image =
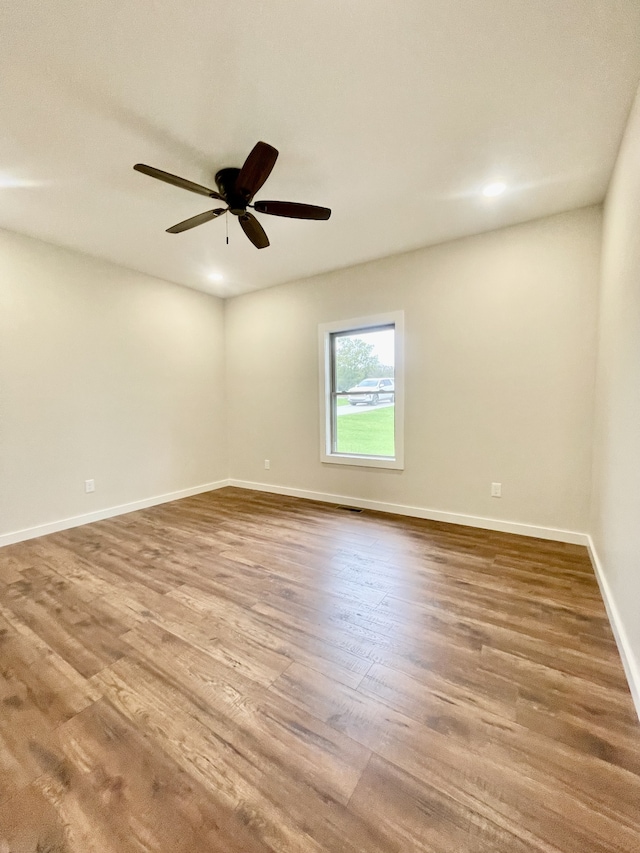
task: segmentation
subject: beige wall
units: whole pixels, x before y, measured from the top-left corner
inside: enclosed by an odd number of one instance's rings
[[[618,624],[636,690],[636,701],[640,714],[640,95],[631,116],[606,203],[604,228],[596,423],[594,450],[594,488],[592,536]]]
[[[0,231],[0,535],[226,478],[224,402],[224,316],[222,300],[23,237]],[[96,493],[84,494],[84,479],[95,478]]]
[[[0,535],[213,482],[226,478],[445,512],[575,531],[588,530],[600,209],[591,208],[253,293],[223,303],[215,298],[16,235],[0,232]],[[407,382],[404,472],[324,465],[319,460],[318,323],[400,309],[405,310]],[[492,480],[504,484],[501,500],[488,496]],[[86,478],[96,479],[96,493],[84,494]]]
[[[590,496],[592,429],[601,209],[589,208],[238,297],[226,302],[227,371],[230,475],[234,479],[574,531],[587,531]],[[405,471],[375,470],[319,462],[318,324],[399,309],[405,310],[406,342]],[[490,498],[490,482],[503,483],[503,498]],[[264,471],[264,458],[271,460],[271,470]]]

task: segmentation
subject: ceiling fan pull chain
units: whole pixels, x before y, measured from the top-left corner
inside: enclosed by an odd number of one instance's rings
[[[229,244],[229,240],[228,221],[228,216],[229,215],[225,216],[226,228],[226,243],[227,245]]]

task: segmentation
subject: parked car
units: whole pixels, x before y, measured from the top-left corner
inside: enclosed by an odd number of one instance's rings
[[[374,405],[383,400],[393,402],[394,398],[394,381],[389,378],[368,378],[363,380],[356,386],[349,390],[348,402],[352,405],[356,405],[359,403]]]

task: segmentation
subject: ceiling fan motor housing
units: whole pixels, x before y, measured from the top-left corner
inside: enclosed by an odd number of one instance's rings
[[[215,176],[215,182],[221,194],[227,202],[230,212],[237,216],[245,214],[248,200],[244,195],[235,191],[236,180],[241,169],[230,167],[219,170]]]

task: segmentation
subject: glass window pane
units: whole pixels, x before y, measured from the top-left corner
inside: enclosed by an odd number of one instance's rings
[[[395,377],[395,331],[393,326],[387,326],[332,335],[333,375],[333,452],[351,454],[390,457],[395,457],[395,399],[393,382]]]

